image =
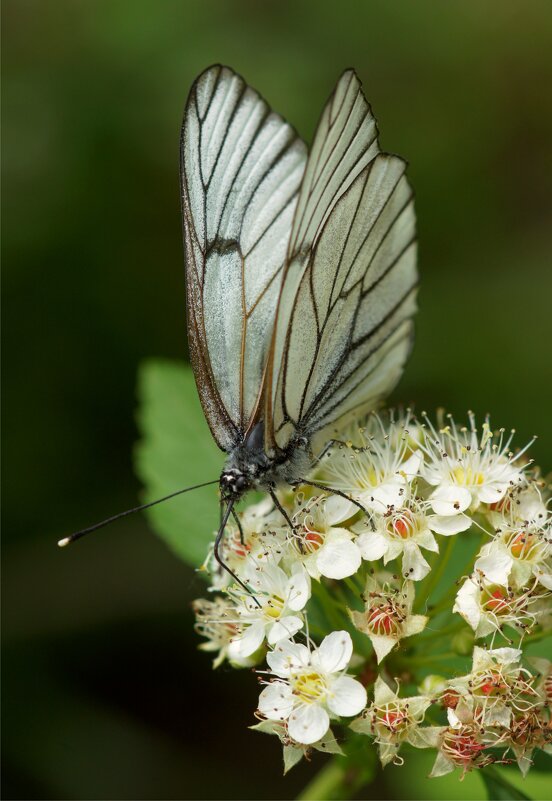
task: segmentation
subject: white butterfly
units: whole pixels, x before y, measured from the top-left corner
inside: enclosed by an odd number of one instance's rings
[[[322,114],[310,153],[293,128],[269,108],[262,98],[228,67],[212,66],[197,78],[188,98],[181,135],[182,202],[187,284],[188,334],[191,358],[202,406],[214,438],[228,456],[220,480],[222,498],[228,502],[224,518],[226,522],[234,504],[249,488],[259,486],[273,493],[274,485],[299,483],[313,463],[312,438],[327,426],[372,408],[398,381],[411,348],[417,283],[415,217],[412,192],[405,176],[405,164],[400,158],[379,152],[377,126],[354,71],[344,71]]]
[[[244,588],[243,582],[222,562],[218,550],[229,516],[234,513],[234,505],[250,487],[265,488],[284,517],[292,524],[273,490],[278,484],[314,483],[306,479],[315,460],[313,438],[329,440],[324,430],[372,408],[398,381],[411,348],[417,283],[415,218],[412,193],[405,176],[405,162],[379,150],[376,124],[353,70],[343,73],[321,116],[310,153],[295,131],[232,69],[216,65],[203,72],[191,87],[181,133],[182,203],[187,283],[188,337],[193,368],[204,412],[217,444],[228,455],[219,483],[225,508],[213,554]],[[108,518],[58,541],[62,547],[119,518],[197,488],[189,487]]]

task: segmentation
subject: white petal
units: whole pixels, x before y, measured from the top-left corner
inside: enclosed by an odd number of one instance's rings
[[[400,466],[400,472],[405,474],[409,482],[419,473],[423,458],[421,451],[417,450]]]
[[[260,712],[268,718],[272,720],[284,720],[288,718],[293,708],[294,697],[291,688],[287,683],[279,682],[272,682],[266,686],[260,694],[258,707]]]
[[[301,629],[303,625],[303,622],[301,618],[294,616],[285,616],[271,626],[268,632],[267,638],[267,642],[272,645],[287,638],[291,637]]]
[[[544,570],[538,565],[536,565],[533,570],[535,576],[540,583],[547,589],[552,591],[552,573],[548,572]]]
[[[397,476],[373,490],[370,495],[370,502],[366,505],[375,511],[382,513],[386,511],[389,506],[400,510],[409,496],[408,488],[405,480],[401,477]]]
[[[481,570],[492,583],[507,586],[509,575],[511,571],[513,563],[513,559],[509,554],[495,548],[491,550],[488,554],[478,558],[474,565],[476,569]]]
[[[288,581],[286,594],[287,602],[287,606],[293,611],[298,611],[304,608],[310,597],[311,589],[309,576],[300,564],[296,566],[300,569],[294,571],[294,573]]]
[[[265,628],[263,622],[256,622],[244,629],[243,634],[233,639],[228,646],[228,654],[231,659],[241,659],[252,655],[260,646],[264,639]]]
[[[317,651],[313,652],[312,659],[312,663],[320,667],[322,671],[329,673],[341,671],[347,666],[351,658],[353,649],[352,641],[350,635],[347,631],[342,630],[335,631],[325,637]]]
[[[466,488],[450,484],[445,484],[437,488],[430,497],[430,501],[433,509],[437,515],[449,516],[456,515],[466,510],[470,505],[472,501],[472,497],[470,492]]]
[[[414,542],[406,540],[404,544],[404,552],[402,564],[402,572],[405,577],[413,581],[418,581],[424,578],[430,572],[430,566],[427,561],[423,557],[419,548]]]
[[[291,737],[297,742],[305,744],[311,744],[321,739],[327,731],[329,727],[329,717],[327,711],[315,704],[307,704],[294,709],[288,720],[288,730]]]
[[[329,709],[336,714],[342,716],[351,716],[359,714],[366,705],[367,701],[367,694],[365,689],[361,683],[351,677],[347,676],[340,676],[332,683],[327,702]]]
[[[360,551],[356,544],[350,540],[348,536],[342,537],[337,536],[333,538],[328,537],[324,546],[320,549],[317,559],[317,568],[323,576],[334,579],[341,579],[353,575],[359,568],[362,560]]]
[[[388,544],[388,548],[385,554],[383,560],[385,564],[399,556],[403,552],[404,546],[404,541],[400,538],[389,540]]]
[[[468,578],[458,591],[452,611],[460,613],[473,629],[476,631],[481,619],[481,612],[479,602],[479,588],[472,580]]]
[[[509,486],[509,481],[504,481],[502,482],[495,482],[489,485],[484,485],[477,489],[477,494],[480,501],[484,503],[495,503],[501,500],[504,496]]]
[[[358,507],[352,501],[335,494],[326,499],[324,507],[326,515],[331,526],[334,526],[347,520],[357,513]]]
[[[429,529],[426,529],[421,531],[417,534],[414,539],[417,545],[429,551],[438,553],[439,549],[438,545],[433,535]]]
[[[381,533],[370,531],[362,534],[357,538],[356,542],[363,558],[369,561],[374,561],[382,557],[386,552],[388,548],[388,541]]]
[[[430,515],[427,519],[428,524],[432,531],[445,536],[450,536],[468,530],[472,523],[471,519],[466,515],[462,514],[458,514],[451,516]]]
[[[288,677],[292,671],[308,666],[310,660],[310,653],[308,648],[301,644],[284,641],[279,643],[275,649],[267,654],[267,662],[273,673],[281,677]]]
[[[455,710],[449,707],[447,710],[447,716],[450,727],[456,729],[462,727],[462,722],[456,713]]]

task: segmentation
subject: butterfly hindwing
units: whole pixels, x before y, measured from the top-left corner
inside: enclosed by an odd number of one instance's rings
[[[244,438],[258,411],[262,382],[298,193],[306,161],[306,148],[293,129],[280,116],[272,112],[264,100],[228,67],[214,66],[203,72],[193,85],[186,106],[181,139],[182,200],[186,264],[188,331],[191,358],[203,408],[215,440],[227,452]]]

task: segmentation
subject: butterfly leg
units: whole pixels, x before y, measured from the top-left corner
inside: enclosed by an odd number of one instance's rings
[[[315,458],[313,462],[313,466],[319,463],[328,452],[334,445],[338,445],[344,447],[351,447],[347,442],[337,439],[330,439],[326,444],[320,454]]]
[[[233,508],[232,511],[232,516],[238,528],[240,536],[240,539],[241,545],[245,545],[245,539],[242,525],[240,520],[239,517],[234,510]]]
[[[273,488],[269,488],[269,493],[276,507],[280,512],[285,519],[291,530],[293,535],[297,540],[298,546],[301,553],[305,553],[304,548],[301,538],[298,534],[297,529],[293,522],[286,511],[280,503],[275,493]]]
[[[220,553],[220,545],[225,532],[225,528],[229,518],[233,511],[234,501],[230,501],[226,510],[222,518],[221,524],[218,531],[213,548],[213,555],[220,566],[229,573],[240,586],[251,596],[258,607],[262,609],[262,606],[251,590],[236,574],[224,561]]]
[[[273,486],[268,490],[272,500],[275,506],[282,515],[291,529],[294,534],[297,529],[289,516],[287,512],[281,504],[276,495]]]
[[[337,489],[331,488],[322,484],[304,479],[302,479],[300,483],[314,487],[339,496],[351,502],[368,517],[370,518],[370,512],[359,502],[345,493]]]

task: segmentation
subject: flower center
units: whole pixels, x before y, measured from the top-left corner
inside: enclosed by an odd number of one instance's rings
[[[410,511],[406,510],[397,515],[392,517],[387,521],[387,531],[391,536],[402,539],[407,539],[415,535],[417,531],[416,518]]]
[[[324,544],[325,538],[325,532],[322,530],[324,527],[320,520],[316,520],[313,515],[308,515],[305,519],[303,526],[303,535],[300,542],[301,546],[299,549],[301,553],[312,553],[316,551]]]
[[[373,606],[368,609],[366,613],[368,626],[375,635],[386,636],[398,635],[401,622],[394,607],[390,604]]]
[[[277,619],[281,616],[285,603],[284,599],[276,595],[272,595],[265,603],[263,607],[263,612],[265,617],[270,620],[273,619]]]
[[[489,591],[489,598],[483,603],[486,609],[495,613],[495,614],[499,614],[507,612],[509,608],[509,603],[507,598],[507,594],[505,589],[498,587]]]
[[[456,484],[463,486],[479,486],[485,483],[485,479],[483,472],[474,471],[471,467],[464,467],[459,465],[452,470],[452,476]]]
[[[528,531],[521,531],[509,537],[507,541],[507,545],[513,557],[520,560],[537,559],[542,555],[545,549],[542,542],[536,534]]]
[[[241,536],[239,532],[233,532],[232,536],[227,539],[228,547],[234,555],[241,559],[245,558],[251,550],[251,543],[241,541]]]
[[[297,696],[303,703],[314,703],[318,701],[326,695],[327,689],[326,683],[322,675],[313,671],[298,673],[292,680],[292,686],[293,694]]]
[[[372,466],[365,466],[357,477],[355,482],[359,490],[364,490],[368,487],[376,488],[385,480],[385,474],[383,470],[379,470]]]
[[[376,711],[376,718],[375,723],[384,727],[393,733],[399,732],[407,727],[409,721],[408,716],[408,712],[397,704],[389,704],[379,707]]]
[[[441,699],[443,707],[446,708],[455,709],[458,704],[460,699],[460,695],[457,691],[453,690],[448,690],[442,695]]]
[[[485,749],[485,745],[479,743],[472,733],[462,733],[468,727],[463,727],[460,730],[448,729],[443,740],[443,752],[456,763],[462,765],[466,765],[470,763]]]
[[[500,673],[496,671],[491,671],[476,678],[476,684],[474,688],[474,694],[477,695],[479,694],[485,697],[494,697],[503,695],[507,693],[509,689]]]

